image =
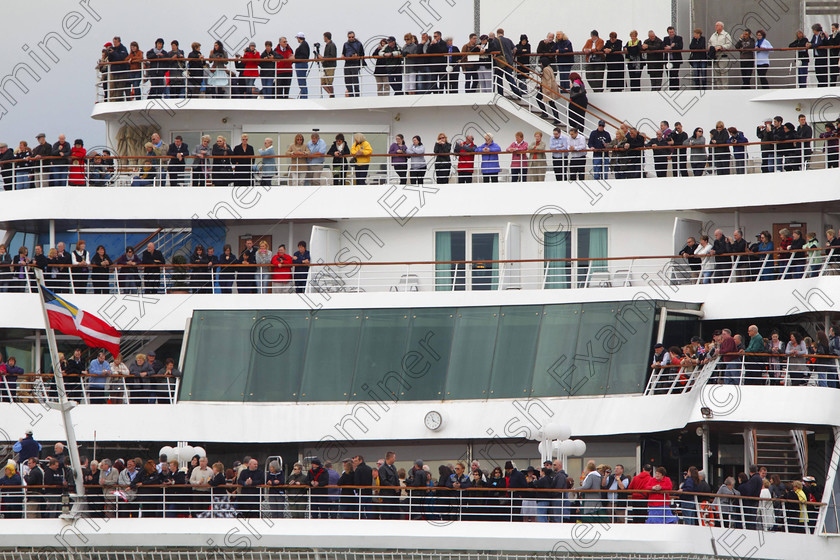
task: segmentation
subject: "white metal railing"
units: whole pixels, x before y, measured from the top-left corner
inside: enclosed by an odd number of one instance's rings
[[[600,150],[595,148],[533,151],[533,138],[525,139],[530,149],[516,155],[512,146],[513,139],[496,139],[493,152],[485,153],[483,139],[466,151],[461,140],[451,145],[452,152],[435,154],[431,143],[424,155],[371,154],[365,164],[350,157],[329,155],[319,160],[309,156],[294,157],[286,155],[249,157],[213,156],[201,159],[196,156],[186,156],[183,164],[173,164],[172,156],[111,157],[104,167],[87,157],[71,165],[52,159],[26,159],[23,153],[0,164],[0,176],[6,191],[53,187],[173,187],[248,186],[264,188],[280,186],[311,186],[441,184],[510,181],[568,181],[604,179],[687,177],[804,171],[839,167],[840,163],[840,136],[833,137],[718,145],[708,143],[654,146],[652,138],[640,138],[637,144],[626,143]],[[586,115],[586,126],[592,128],[596,117]],[[525,103],[532,110],[539,111],[537,101]]]
[[[662,366],[657,364],[652,367],[644,395],[680,394],[689,392],[697,386],[701,387],[708,381],[715,369],[719,360],[719,356],[715,356],[710,359],[695,364],[677,365],[670,365]]]
[[[107,375],[98,376],[84,373],[80,375],[64,374],[64,385],[67,398],[82,404],[152,404],[157,403],[176,404],[181,377],[153,374],[141,376],[123,375]],[[41,403],[58,401],[58,390],[52,374],[25,373],[14,375],[0,375],[0,402]]]
[[[47,287],[59,293],[87,294],[160,293],[228,294],[233,293],[323,293],[400,292],[577,289],[645,286],[709,285],[813,278],[840,274],[840,263],[834,249],[817,248],[791,251],[691,257],[701,262],[687,261],[684,257],[664,256],[612,257],[588,259],[543,259],[510,261],[474,261],[361,263],[350,272],[342,263],[322,263],[303,265],[240,264],[221,266],[217,263],[146,265],[116,265],[98,267],[50,262],[46,265],[45,278]],[[24,265],[0,265],[0,291],[33,293],[37,288],[33,273]],[[516,273],[505,272],[515,266]]]
[[[797,355],[787,354],[783,348],[778,354],[750,354],[723,356],[716,369],[713,380],[724,384],[749,385],[806,386],[840,388],[838,381],[838,370],[840,363],[838,356],[824,356],[813,354]],[[727,361],[727,357],[733,358]]]
[[[148,67],[147,61],[135,63],[141,68],[132,71],[125,63],[100,62],[96,69],[96,102],[166,98],[239,98],[286,99],[397,95],[412,93],[462,93],[498,91],[513,95],[527,94],[527,88],[514,76],[508,76],[504,67],[493,62],[485,47],[481,53],[462,53],[458,46],[452,54],[399,56],[396,64],[388,65],[389,57],[367,56],[348,65],[345,58],[282,62],[271,69],[269,63],[250,60],[249,65],[261,64],[265,67],[243,72],[243,58],[152,61],[163,68]],[[596,61],[581,52],[549,57],[560,88],[568,88],[568,74],[575,71],[584,78],[590,91],[656,91],[662,89],[748,89],[814,87],[836,83],[836,69],[830,67],[828,58],[815,58],[813,49],[777,48],[725,51],[720,58],[710,61],[706,51],[680,51],[681,58],[677,60],[674,51],[642,51],[640,59],[625,50],[605,60]],[[543,54],[531,54],[527,64],[518,59],[515,67],[538,72]]]
[[[812,354],[795,356],[784,354],[784,347],[779,354],[742,354],[732,355],[732,361],[724,361],[729,355],[724,357],[717,355],[710,360],[705,360],[698,365],[691,363],[661,366],[655,363],[651,369],[651,374],[645,391],[645,395],[670,394],[681,394],[707,382],[738,385],[797,386],[806,386],[832,388],[840,388],[838,377],[840,370],[840,356],[823,356]]]
[[[814,533],[818,512],[827,505],[819,502],[734,496],[730,494],[706,494],[652,490],[630,491],[510,489],[488,486],[472,487],[468,481],[460,487],[323,487],[318,492],[307,486],[245,486],[187,487],[150,481],[139,474],[131,486],[88,486],[88,494],[76,510],[84,516],[118,518],[300,518],[422,520],[430,522],[483,521],[500,522],[527,521],[566,523],[593,522],[610,524],[643,523],[652,518],[660,523],[793,533]],[[0,496],[5,519],[25,518],[29,519],[58,517],[64,509],[69,509],[75,497],[64,498],[63,487],[6,487]]]

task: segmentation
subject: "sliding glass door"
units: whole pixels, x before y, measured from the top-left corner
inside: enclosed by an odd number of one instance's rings
[[[608,255],[608,230],[605,226],[595,228],[577,228],[577,259],[605,259]],[[608,261],[604,260],[577,261],[577,277],[578,287],[598,286],[605,282],[609,284],[610,280]]]
[[[550,259],[571,259],[572,253],[571,232],[567,231],[544,232],[544,258],[546,259],[544,277],[544,289],[566,289],[571,288],[572,270],[572,261],[554,261]]]
[[[545,232],[543,239],[543,250],[546,261],[544,267],[544,289],[568,289],[574,287],[596,286],[611,282],[607,258],[608,254],[608,227],[581,227],[568,231]],[[557,261],[553,259],[593,259],[591,260]]]
[[[436,264],[435,287],[436,291],[485,290],[498,290],[499,272],[500,268],[497,262],[489,262],[499,260],[499,232],[469,232],[463,231],[440,231],[435,233],[435,260],[440,264]],[[479,261],[465,265],[462,261]]]

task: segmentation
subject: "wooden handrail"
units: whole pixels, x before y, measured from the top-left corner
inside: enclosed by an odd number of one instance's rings
[[[96,66],[127,65],[132,64],[167,63],[186,64],[197,61],[209,63],[218,62],[234,62],[256,64],[263,63],[267,60],[278,62],[303,63],[372,60],[384,59],[386,60],[416,58],[422,58],[463,57],[468,55],[487,56],[502,54],[498,51],[485,51],[480,53],[458,50],[451,53],[434,53],[402,54],[402,46],[398,57],[391,57],[367,55],[354,57],[314,58],[301,59],[291,58],[275,58],[271,59],[232,57],[226,58],[211,58],[207,55],[200,58],[168,58],[114,61],[98,61]],[[837,48],[833,46],[822,46],[820,47],[774,47],[770,49],[755,48],[751,49],[722,49],[718,52],[729,53],[756,52],[773,52],[827,50]],[[521,56],[556,58],[562,56],[588,56],[592,54],[581,51],[560,52],[516,54],[514,58]],[[710,49],[653,50],[642,50],[642,54],[661,54],[666,55],[678,53],[708,53]],[[477,64],[480,62],[456,62],[456,64]],[[627,54],[627,50],[623,49],[614,54]],[[592,50],[597,54],[605,55],[612,54]],[[261,54],[264,50],[256,52]]]
[[[418,487],[402,486],[326,485],[317,487],[317,489],[346,489],[379,491],[383,490],[404,491],[429,491],[442,490],[446,491],[479,492],[532,493],[541,492],[559,494],[602,494],[606,492],[626,495],[637,494],[663,494],[674,497],[695,496],[702,498],[719,498],[733,500],[743,500],[802,503],[797,500],[787,500],[779,498],[765,498],[739,495],[692,492],[682,491],[677,489],[667,490],[635,489],[563,489],[543,488],[472,487],[459,489],[437,486],[424,486]],[[238,484],[229,484],[214,486],[207,484],[198,485],[184,484],[158,484],[154,485],[143,485],[144,488],[158,488],[163,489],[176,488],[206,488],[231,489],[258,488],[311,491],[316,488],[306,485],[260,485],[246,486]],[[55,485],[23,485],[19,486],[7,485],[2,489],[54,489],[64,487]],[[114,484],[103,487],[102,485],[84,485],[87,489],[100,489],[108,487],[135,488],[135,485]],[[828,505],[823,502],[805,502],[813,506]],[[142,474],[142,470],[137,468],[138,476]]]
[[[459,152],[436,153],[430,152],[420,155],[422,157],[435,157],[439,156],[464,157],[489,155],[520,154],[539,154],[601,152],[641,152],[651,150],[689,150],[698,148],[721,149],[725,148],[768,145],[786,145],[823,142],[840,141],[840,136],[821,138],[802,138],[741,143],[659,146],[644,146],[636,148],[588,148],[581,150],[527,150],[511,152],[504,150],[486,153],[478,151],[469,153]],[[191,155],[184,155],[184,159],[205,160],[227,159],[235,162],[243,160],[283,159],[309,159],[318,158],[331,159],[337,157],[330,154],[318,155],[291,155],[287,154],[265,155],[245,155],[203,156]],[[175,156],[161,155],[115,156],[105,158],[111,160],[159,160],[163,163],[174,161]],[[31,168],[38,169],[37,160],[29,159],[4,160],[0,165],[1,169],[11,169],[11,163],[29,162]],[[404,158],[419,157],[414,154],[384,154],[369,154],[366,158]],[[55,156],[47,156],[39,159],[43,161],[66,159]],[[92,160],[102,155],[92,156],[87,155],[83,158],[71,158],[76,159]],[[351,155],[338,156],[343,159],[358,157]],[[649,140],[650,138],[640,132],[639,136]],[[480,148],[483,143],[475,145]]]
[[[834,355],[808,354],[801,354],[795,355],[783,353],[778,354],[760,353],[749,353],[732,352],[728,353],[716,353],[715,356],[734,356],[739,357],[752,356],[782,358],[792,357],[801,358],[818,358],[838,360],[840,356]],[[663,365],[657,363],[650,366],[653,369],[678,368],[685,367],[680,364],[667,364]],[[764,362],[755,362],[759,364]]]
[[[774,255],[786,257],[800,252],[807,253],[821,251],[826,252],[832,249],[824,247],[807,248],[753,252],[729,253],[718,255],[658,255],[586,258],[536,259],[501,260],[427,261],[358,262],[353,264],[360,266],[385,266],[467,264],[507,264],[530,263],[576,262],[591,262],[662,259],[708,258],[723,257],[750,256],[769,256]],[[139,264],[133,265],[127,264],[123,265],[111,264],[107,268],[198,268],[202,269],[211,267],[211,263],[203,264]],[[226,264],[212,264],[212,268],[230,268],[245,267],[250,268],[275,266],[269,263],[263,264],[253,263],[224,265]],[[311,263],[305,264],[291,263],[283,267],[301,267],[346,266],[346,263]],[[61,268],[105,268],[87,264],[55,264],[51,263],[47,266]],[[0,270],[6,268],[12,270],[19,268],[20,264],[0,265]],[[840,259],[840,246],[836,255]],[[30,262],[26,267],[35,267]],[[808,257],[790,257],[803,259]]]
[[[541,85],[541,81],[536,80],[534,77],[527,73],[499,58],[495,56],[494,60],[501,65],[506,66],[515,72],[531,81]],[[583,106],[573,101],[568,97],[555,90],[550,91],[565,100],[569,103],[581,109],[586,113],[597,119],[602,120],[603,118],[596,115],[586,107]],[[594,105],[590,105],[617,122],[621,123],[623,121]],[[610,122],[606,123],[617,130],[620,127]]]
[[[107,378],[116,378],[137,379],[135,378],[145,379],[152,378],[179,379],[183,376],[175,376],[168,374],[149,374],[142,377],[131,375],[110,373],[105,373],[102,375],[91,374],[84,371],[78,374],[72,373],[71,374],[63,373],[64,377]],[[31,373],[13,374],[6,373],[5,376],[46,377],[44,378],[54,377],[55,373],[39,373],[29,372]],[[4,377],[1,373],[0,377]]]

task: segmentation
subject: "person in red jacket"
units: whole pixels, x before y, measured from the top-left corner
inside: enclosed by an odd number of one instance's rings
[[[663,493],[671,490],[673,486],[671,480],[667,476],[667,470],[663,467],[657,467],[653,477],[645,484],[645,489],[655,491],[648,496],[648,517],[646,523],[651,524],[677,523],[677,519],[672,513],[670,507],[670,494]]]
[[[466,135],[464,142],[456,142],[454,148],[454,152],[459,154],[457,167],[458,183],[470,183],[473,181],[475,150],[474,137],[471,135]]]
[[[284,244],[281,244],[271,261],[272,267],[272,293],[290,293],[292,290],[292,272],[291,274],[292,257],[286,253],[286,248]]]
[[[68,184],[76,186],[84,186],[86,182],[85,166],[86,162],[86,152],[82,139],[76,139],[70,153],[71,161]]]
[[[633,523],[644,523],[647,518],[647,493],[641,492],[633,492],[630,497],[630,507],[632,511],[632,515]],[[641,472],[632,479],[628,487],[629,490],[644,490],[647,484],[652,478],[651,473],[653,469],[650,464],[645,464]]]
[[[250,93],[251,95],[256,96],[259,94],[259,90],[255,87],[255,82],[259,75],[259,69],[260,53],[257,52],[255,42],[251,42],[248,47],[243,53],[242,58],[244,61],[244,67],[241,71],[241,76],[244,81],[244,86],[246,94]]]
[[[286,99],[289,97],[289,93],[292,77],[292,58],[294,54],[293,49],[289,46],[286,37],[280,37],[275,51],[278,55],[278,61],[276,65],[277,79],[275,86],[275,97]]]

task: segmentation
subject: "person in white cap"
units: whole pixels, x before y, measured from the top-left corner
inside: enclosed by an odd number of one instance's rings
[[[308,96],[307,79],[308,63],[310,56],[310,48],[306,40],[303,32],[299,32],[296,36],[298,42],[298,46],[294,53],[295,64],[294,65],[300,92],[299,99],[306,99]]]

